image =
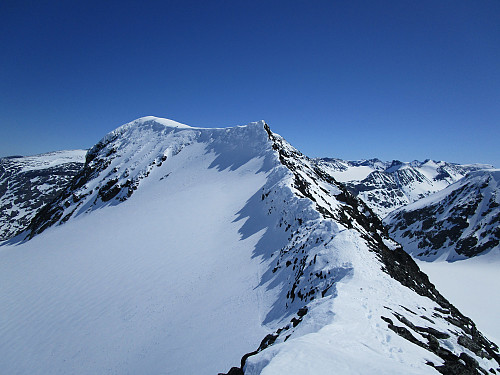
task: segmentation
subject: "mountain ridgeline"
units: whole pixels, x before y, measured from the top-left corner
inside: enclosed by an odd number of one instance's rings
[[[147,117],[122,126],[106,136],[87,152],[85,164],[54,200],[39,210],[22,236],[40,247],[44,242],[78,229],[80,225],[99,223],[104,237],[93,239],[93,235],[74,239],[97,251],[103,272],[93,270],[92,283],[102,279],[112,291],[113,281],[128,277],[125,271],[136,264],[126,258],[106,258],[106,253],[123,252],[154,266],[144,270],[144,283],[152,277],[152,284],[143,286],[150,294],[163,279],[162,295],[152,294],[147,301],[158,299],[154,309],[126,315],[129,351],[143,353],[134,359],[139,367],[165,363],[167,373],[214,373],[210,366],[185,359],[194,349],[205,362],[234,374],[297,374],[330,372],[355,373],[364,372],[392,374],[483,374],[500,372],[499,348],[478,331],[474,323],[446,300],[398,243],[392,240],[377,214],[384,208],[382,194],[393,196],[393,208],[411,200],[407,191],[400,200],[401,183],[386,193],[374,185],[364,191],[378,191],[377,199],[367,201],[362,188],[337,182],[333,162],[305,157],[262,122],[232,128],[212,129],[193,128],[169,120]],[[199,330],[176,330],[173,325],[165,327],[165,336],[133,340],[134,327],[129,323],[144,324],[164,303],[164,309],[196,310],[192,325],[202,317]],[[82,358],[92,363],[93,372],[119,371],[124,362],[107,362],[89,349],[69,345],[63,348],[51,331],[45,333],[48,342],[55,341],[62,358]],[[371,181],[388,178],[419,181],[413,170],[393,163],[389,168],[377,160]],[[156,265],[183,253],[204,271],[198,275],[189,273],[192,265],[177,267],[168,274],[156,270]],[[439,177],[420,179],[447,186],[459,179],[465,169],[442,164],[436,170]],[[224,324],[220,337],[199,331],[220,325],[219,314],[246,317],[237,324]],[[94,302],[88,312],[89,319],[99,322],[112,312],[112,298],[107,298],[93,314]],[[228,230],[237,224],[239,239],[227,240],[223,246],[213,246],[219,226]],[[221,286],[235,283],[240,274],[232,271],[232,264],[247,264],[242,269],[250,275],[240,282],[249,292],[235,291]],[[35,373],[62,373],[68,363],[42,362],[33,367]],[[198,289],[206,290],[202,298],[233,302],[215,304],[218,315],[208,308],[211,302],[195,306]],[[71,250],[60,254],[58,264],[66,274],[71,267]],[[24,342],[11,331],[13,345],[3,349],[7,352]],[[69,296],[84,292],[68,282]],[[52,308],[42,300],[37,308],[42,312]],[[116,346],[110,358],[121,358],[120,346]],[[24,317],[19,312],[9,323],[15,325]],[[124,230],[111,220],[116,211]],[[181,279],[187,281],[176,289],[168,286]],[[201,275],[214,267],[225,272]],[[205,236],[205,241],[189,245],[198,236]],[[190,341],[189,347],[173,345],[184,340]],[[230,351],[241,347],[240,360]],[[411,168],[425,170],[430,161]],[[148,248],[131,246],[137,241],[147,244]],[[114,246],[113,238],[120,238],[122,248]],[[186,215],[183,220],[171,220],[174,215]],[[254,295],[255,300],[241,299],[248,294]],[[180,233],[193,233],[188,240]],[[158,231],[160,223],[171,223]],[[178,200],[184,194],[190,198],[185,201]],[[213,352],[210,347],[227,348]],[[226,198],[216,198],[221,190]],[[211,259],[221,253],[216,264]],[[137,310],[138,300],[130,302]],[[200,335],[211,342],[205,345]],[[255,332],[264,332],[258,340]],[[133,222],[143,229],[136,231]],[[150,338],[157,344],[146,344]]]
[[[467,173],[478,170],[492,168],[492,165],[478,164],[463,165],[440,161],[427,160],[423,161],[403,162],[396,160],[389,162],[383,162],[377,159],[357,161],[349,161],[324,158],[314,160],[318,165],[338,180],[345,183],[349,190],[364,201],[382,218],[397,208],[407,205],[439,191],[463,178]]]

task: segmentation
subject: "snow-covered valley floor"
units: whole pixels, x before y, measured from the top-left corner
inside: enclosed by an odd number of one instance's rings
[[[485,255],[461,261],[451,262],[440,261],[426,262],[416,260],[420,268],[429,276],[430,280],[447,299],[475,322],[480,330],[491,340],[496,343],[500,343],[500,296],[499,292],[500,278],[500,253],[491,253]]]

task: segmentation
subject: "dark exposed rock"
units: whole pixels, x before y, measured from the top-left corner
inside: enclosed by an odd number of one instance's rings
[[[116,179],[111,179],[106,182],[99,190],[99,195],[104,203],[114,198],[121,190],[121,186],[117,185],[118,180]]]
[[[228,373],[220,373],[217,375],[244,375],[243,370],[241,368],[237,367],[232,367],[229,371]]]
[[[436,338],[442,339],[446,339],[450,337],[450,335],[444,332],[441,332],[431,327],[417,327],[419,326],[415,327],[417,331],[421,332],[425,332],[431,335]]]
[[[390,324],[389,323],[388,327],[395,332],[395,333],[409,341],[419,346],[425,347],[425,345],[414,336],[413,335],[407,328]]]
[[[30,222],[41,209],[57,197],[70,183],[73,178],[83,166],[83,151],[68,152],[62,151],[30,157],[0,158],[0,241],[9,239],[26,230]],[[60,162],[48,162],[54,157],[60,158]]]
[[[437,338],[434,336],[430,334],[429,334],[425,337],[427,337],[429,347],[431,350],[432,351],[436,351],[439,349],[440,345],[440,344]]]
[[[469,367],[473,368],[477,368],[479,365],[477,361],[469,355],[464,352],[462,352],[461,354],[460,352],[459,358],[465,362]]]
[[[289,324],[287,326],[280,328],[274,333],[266,335],[264,339],[261,342],[258,349],[252,352],[247,353],[241,358],[240,369],[243,369],[248,358],[259,353],[260,352],[270,346],[273,345],[280,335],[290,329]],[[300,323],[302,322],[303,318],[307,313],[308,310],[306,306],[302,308],[300,308],[297,314],[299,316],[298,318],[294,317],[291,318],[292,327],[296,327]],[[285,342],[291,335],[287,335],[284,339]]]
[[[257,354],[268,347],[272,345],[276,340],[277,339],[279,334],[268,334],[261,342],[258,349],[255,351],[246,354],[241,358],[240,369],[240,370],[244,368],[246,361],[249,357]]]
[[[291,321],[291,322],[293,326],[294,327],[295,327],[299,324],[301,320],[297,319],[298,318],[293,317]]]
[[[298,310],[297,315],[300,317],[302,317],[306,315],[308,311],[307,307],[303,307]]]

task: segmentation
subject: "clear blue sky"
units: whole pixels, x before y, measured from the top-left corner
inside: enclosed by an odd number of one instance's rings
[[[484,162],[500,167],[500,0],[408,1],[188,1],[46,1],[2,0],[0,6],[0,155],[33,154],[52,150],[90,147],[108,132],[120,125],[146,115],[165,117],[193,126],[216,127],[239,125],[262,119],[306,155],[356,159],[376,157],[385,160],[439,159],[463,163]]]

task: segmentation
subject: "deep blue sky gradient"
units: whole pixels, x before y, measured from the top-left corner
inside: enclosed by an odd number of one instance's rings
[[[34,154],[52,150],[90,147],[108,132],[120,125],[146,115],[165,117],[193,126],[220,127],[239,125],[262,119],[306,155],[353,159],[370,158],[410,160],[427,158],[465,163],[475,162],[490,163],[500,168],[500,0],[451,1],[238,1],[39,1],[3,0],[0,4],[0,155]]]

